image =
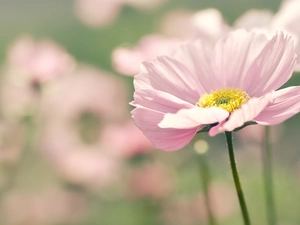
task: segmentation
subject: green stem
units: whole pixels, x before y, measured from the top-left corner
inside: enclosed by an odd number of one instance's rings
[[[271,225],[275,225],[277,224],[275,207],[274,200],[273,184],[272,179],[272,168],[271,157],[272,159],[270,144],[270,129],[269,127],[265,127],[264,140],[263,144],[264,146],[264,150],[262,151],[263,167],[264,183],[265,187],[266,201],[267,214],[268,224]]]
[[[226,139],[228,147],[228,150],[231,168],[234,181],[238,197],[241,209],[244,222],[245,225],[250,225],[250,220],[249,218],[245,200],[240,182],[236,165],[234,154],[232,136],[232,132],[225,132]]]
[[[209,225],[216,225],[216,221],[214,216],[211,204],[209,191],[210,177],[210,172],[205,153],[201,153],[203,154],[196,154],[198,155],[198,159],[200,171],[204,194],[206,207],[207,212],[208,220]]]

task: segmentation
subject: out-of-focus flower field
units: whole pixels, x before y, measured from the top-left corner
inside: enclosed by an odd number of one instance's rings
[[[143,60],[150,60],[161,54],[166,54],[188,39],[197,35],[192,20],[201,28],[207,26],[206,33],[202,33],[202,38],[212,42],[220,36],[217,32],[222,29],[224,33],[231,29],[253,25],[245,23],[247,17],[240,18],[249,9],[265,10],[265,17],[257,17],[255,22],[264,26],[270,23],[269,18],[280,9],[282,2],[277,0],[37,0],[0,0],[0,216],[0,225],[193,225],[208,224],[204,191],[201,176],[201,163],[205,162],[210,171],[210,192],[212,209],[219,225],[241,225],[242,220],[230,170],[224,135],[220,134],[212,138],[205,134],[197,134],[189,145],[180,151],[166,152],[155,148],[134,124],[130,112],[133,108],[129,103],[133,98],[133,76],[139,72],[140,64]],[[299,136],[300,114],[271,129],[271,138],[275,200],[279,225],[300,225],[300,140]],[[234,134],[236,158],[252,224],[259,225],[267,224],[262,166],[263,128],[253,124]],[[295,72],[285,86],[300,85],[300,74]]]

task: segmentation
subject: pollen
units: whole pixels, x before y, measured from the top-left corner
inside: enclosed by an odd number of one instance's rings
[[[237,88],[226,88],[222,89],[213,91],[212,90],[210,94],[205,94],[200,98],[196,104],[196,106],[203,108],[210,107],[214,106],[222,108],[226,110],[231,113],[232,112],[237,109],[239,109],[242,105],[248,101],[250,97],[249,97],[247,93],[241,89]]]

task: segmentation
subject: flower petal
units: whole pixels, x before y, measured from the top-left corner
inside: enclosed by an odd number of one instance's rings
[[[256,122],[263,125],[275,125],[285,121],[294,115],[300,112],[300,88],[299,86],[297,87],[291,87],[279,90],[274,93],[274,97],[273,102],[269,103],[269,104],[265,109],[265,110],[258,115],[254,120]]]
[[[151,62],[143,62],[141,68],[141,72],[135,76],[134,85],[136,90],[145,89],[154,89],[169,93],[175,96],[191,103],[195,104],[204,92],[201,88],[202,86],[195,77],[189,71],[184,65],[175,59],[167,56],[161,56]]]
[[[244,81],[246,85],[243,90],[245,90],[250,96],[255,97],[259,97],[267,93],[275,90],[282,86],[287,80],[289,80],[293,72],[296,61],[296,56],[292,37],[285,36],[282,32],[278,32],[265,46],[258,57],[254,61],[251,66]]]
[[[178,111],[178,112],[174,114],[170,113],[165,114],[163,120],[159,123],[159,127],[164,128],[168,128],[187,129],[191,128],[198,127],[201,125],[213,124],[214,123],[220,122],[224,120],[229,117],[229,112],[221,108],[216,107],[204,108],[200,108],[195,106],[194,108],[186,109],[182,109]]]
[[[158,125],[163,119],[166,113],[175,113],[181,109],[193,108],[194,106],[167,93],[161,91],[151,90],[137,90],[134,95],[134,100],[131,104],[138,107],[132,111],[132,116],[135,123],[143,132],[146,137],[150,140],[155,147],[168,151],[172,151],[177,150],[183,147],[189,143],[197,131],[201,126],[199,125],[190,129],[168,129],[159,127]]]
[[[218,78],[219,82],[222,86],[220,87],[231,87],[240,88],[247,91],[245,88],[248,84],[245,83],[248,74],[247,73],[253,61],[259,54],[263,48],[267,41],[266,36],[262,34],[253,32],[249,33],[244,30],[238,30],[228,34],[227,36],[221,39],[216,43],[212,60],[211,65],[216,78]],[[253,73],[252,76],[253,79]]]
[[[198,87],[205,91],[205,93],[209,93],[211,90],[215,90],[219,88],[224,87],[222,85],[215,76],[211,66],[213,50],[210,46],[204,44],[204,42],[199,40],[192,43],[181,46],[179,50],[174,53],[174,57],[179,61],[183,63],[196,78],[200,86]]]
[[[199,128],[197,127],[190,129],[182,129],[162,128],[157,125],[163,118],[165,114],[159,112],[144,108],[137,108],[132,111],[132,115],[135,123],[144,134],[151,142],[155,147],[166,151],[173,151],[178,150],[182,148],[188,144],[192,139],[196,133]]]
[[[134,96],[134,101],[130,103],[132,105],[136,107],[140,107],[145,108],[164,113],[176,113],[178,110],[188,108],[192,108],[195,106],[178,98],[168,93],[167,93],[160,91],[151,89],[147,89],[145,90],[139,90],[135,91]]]
[[[226,131],[232,131],[237,128],[242,126],[245,122],[251,121],[264,110],[269,103],[272,99],[272,94],[274,93],[270,93],[260,98],[252,98],[245,104],[239,109],[235,110],[230,116],[228,120],[228,121],[221,123],[217,126],[212,128],[209,132],[209,136],[214,136],[219,133]]]

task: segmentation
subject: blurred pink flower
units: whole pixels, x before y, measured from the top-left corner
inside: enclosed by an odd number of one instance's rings
[[[175,11],[169,14],[163,19],[161,23],[161,27],[162,33],[166,34],[172,37],[178,37],[184,40],[202,39],[208,43],[214,44],[220,37],[228,33],[231,29],[224,19],[220,11],[216,9],[212,8],[206,8],[208,9],[201,10],[197,12]],[[177,28],[180,27],[180,29]]]
[[[150,35],[144,37],[135,48],[130,48],[120,47],[114,50],[112,54],[113,66],[116,71],[123,74],[132,76],[138,73],[140,68],[140,63],[146,60],[150,60],[154,59],[157,55],[165,55],[169,54],[178,47],[179,41],[174,39],[167,38],[159,35]]]
[[[171,192],[173,187],[174,179],[174,175],[170,169],[166,167],[161,164],[155,163],[147,163],[135,169],[131,175],[129,179],[129,194],[134,198],[148,197],[156,199],[162,199],[168,196]]]
[[[197,31],[196,37],[201,39],[208,43],[214,45],[217,40],[225,34],[230,31],[230,28],[225,21],[222,16],[221,12],[216,9],[210,8],[206,9],[198,12],[194,14],[191,21],[194,26],[196,31]]]
[[[69,191],[50,189],[49,190],[42,192],[31,194],[27,194],[19,192],[10,192],[5,195],[1,205],[1,213],[2,217],[1,221],[4,221],[8,225],[35,225],[50,224],[77,223],[82,221],[86,215],[87,207],[85,199],[77,193]]]
[[[49,40],[36,41],[29,37],[21,37],[14,42],[8,51],[8,64],[14,68],[22,74],[28,76],[29,80],[35,82],[39,83],[43,83],[52,80],[65,74],[73,68],[75,63],[71,56],[62,48],[53,42]]]
[[[136,107],[132,112],[135,123],[156,147],[168,151],[178,150],[187,145],[198,131],[208,126],[210,137],[225,131],[231,131],[242,126],[247,122],[253,121],[263,125],[274,125],[282,122],[300,111],[300,87],[291,87],[275,91],[280,87],[291,77],[296,60],[293,42],[290,37],[285,36],[282,32],[277,33],[272,39],[268,39],[265,35],[238,30],[219,40],[214,47],[208,46],[199,40],[181,47],[172,57],[166,56],[159,57],[151,62],[143,62],[140,74],[135,76],[134,83],[135,89],[134,100],[131,104]]]
[[[73,74],[61,80],[52,90],[48,90],[48,94],[44,98],[42,104],[42,112],[44,124],[44,128],[42,136],[42,148],[45,155],[56,171],[69,181],[78,184],[89,186],[104,186],[114,181],[120,175],[119,170],[120,160],[111,150],[109,145],[104,145],[104,141],[101,137],[101,128],[112,122],[122,121],[127,111],[127,105],[126,90],[120,81],[111,75],[99,70],[88,68],[79,69]],[[84,140],[78,126],[81,117],[87,113],[96,117],[97,121],[92,121],[92,132],[91,130],[92,139],[87,144]],[[89,133],[89,127],[82,130],[83,134]]]
[[[92,27],[103,27],[108,25],[112,23],[117,17],[121,9],[123,0],[76,0],[75,3],[75,12],[79,19],[85,24]]]
[[[167,0],[75,0],[75,12],[79,19],[85,24],[91,27],[104,27],[110,25],[118,16],[121,10],[124,5],[128,5],[140,9],[149,9],[154,8],[160,5]]]
[[[102,135],[102,139],[105,144],[117,155],[124,157],[132,157],[139,154],[151,151],[153,147],[149,140],[145,137],[143,133],[136,127],[132,121],[127,122],[115,124],[109,124],[103,128]]]
[[[150,35],[143,37],[135,47],[131,48],[119,47],[114,50],[112,54],[112,61],[114,69],[118,72],[123,74],[132,76],[138,73],[140,68],[140,64],[144,61],[149,61],[160,55],[171,55],[178,46],[186,41],[189,41],[197,39],[201,39],[212,45],[221,37],[229,32],[230,28],[224,20],[221,13],[217,9],[210,8],[194,13],[187,11],[176,11],[167,15],[162,22],[163,33],[167,34],[168,38],[161,35]]]
[[[207,218],[206,205],[203,193],[201,193],[194,196],[190,196],[180,197],[168,203],[163,207],[162,214],[162,218],[165,224],[172,225],[189,225],[201,223],[207,223]],[[223,184],[213,183],[210,189],[210,194],[211,206],[215,216],[219,220],[223,220],[231,216],[235,213],[237,206],[237,202],[234,190],[230,188]]]
[[[215,9],[209,9],[200,11],[192,16],[189,12],[183,11],[177,12],[170,16],[173,21],[166,21],[165,28],[175,32],[181,39],[178,39],[167,37],[160,35],[149,35],[142,38],[138,44],[138,45],[132,48],[119,47],[114,50],[112,54],[112,61],[114,69],[118,72],[123,74],[132,76],[138,73],[140,68],[140,64],[144,61],[149,61],[160,55],[171,55],[176,48],[185,41],[189,40],[193,40],[196,38],[201,38],[214,44],[218,38],[228,32],[229,28],[223,20],[221,13]],[[181,35],[183,31],[185,35]],[[177,26],[175,28],[171,26]],[[180,35],[178,32],[179,29]]]
[[[195,26],[192,22],[192,18],[195,13],[194,11],[184,10],[176,10],[170,12],[165,15],[160,23],[160,29],[163,34],[169,37],[174,37],[182,39],[186,39],[186,37],[193,37],[196,35],[196,31]]]

